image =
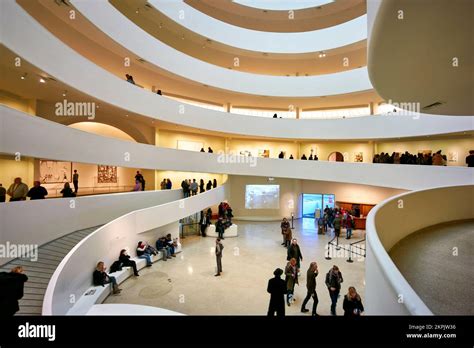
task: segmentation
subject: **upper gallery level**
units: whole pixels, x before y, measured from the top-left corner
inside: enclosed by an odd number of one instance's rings
[[[213,103],[225,104],[229,103],[240,106],[270,107],[287,110],[290,105],[308,109],[359,105],[382,101],[372,89],[366,72],[365,58],[357,59],[348,56],[348,62],[344,60],[345,55],[339,56],[332,60],[330,54],[323,58],[313,55],[309,58],[307,66],[321,67],[323,75],[313,75],[308,71],[294,71],[295,66],[304,68],[298,60],[277,58],[290,69],[273,76],[250,73],[244,69],[254,64],[249,64],[243,56],[232,54],[223,59],[223,66],[215,65],[186,54],[162,42],[143,30],[108,2],[91,3],[87,2],[74,3],[78,8],[58,6],[53,3],[44,1],[35,2],[19,1],[19,4],[52,33],[78,52],[108,70],[122,77],[127,73],[133,75],[137,84],[147,87],[155,86],[166,94],[187,96],[193,99],[209,101]],[[262,56],[259,65],[269,66],[272,59]],[[71,21],[69,11],[74,11],[75,19]],[[188,46],[188,40],[179,40],[184,46]],[[215,56],[213,51],[209,56]]]
[[[250,0],[184,0],[187,4],[204,13],[216,19],[236,26],[260,31],[277,32],[302,32],[325,28],[343,23],[360,16],[366,12],[366,0],[304,0],[296,1],[276,0],[270,1]],[[288,21],[289,15],[293,15],[297,21]]]

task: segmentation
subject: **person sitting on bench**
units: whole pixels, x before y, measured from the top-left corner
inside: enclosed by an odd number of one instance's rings
[[[122,291],[118,286],[116,279],[114,276],[109,276],[106,272],[106,268],[105,263],[101,261],[97,263],[96,269],[93,273],[93,282],[94,286],[104,286],[107,284],[111,284],[113,294],[118,294]]]
[[[133,260],[131,260],[129,255],[128,254],[126,249],[122,249],[120,253],[119,260],[125,268],[126,267],[132,267],[135,276],[139,276],[136,264],[137,263]]]

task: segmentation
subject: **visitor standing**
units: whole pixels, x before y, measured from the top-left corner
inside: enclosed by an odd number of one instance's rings
[[[191,182],[190,188],[192,196],[193,196],[197,195],[198,187],[198,183],[197,185],[196,179],[192,179],[194,180]]]
[[[470,150],[469,153],[470,154],[466,157],[465,161],[468,167],[474,167],[474,150]]]
[[[140,182],[141,186],[141,191],[145,191],[145,180],[142,174],[138,171],[137,172],[135,176],[135,179]]]
[[[287,259],[288,261],[293,258],[296,260],[296,265],[299,272],[300,266],[300,260],[303,261],[303,259],[301,251],[299,246],[297,243],[297,239],[292,239],[291,243],[288,248],[287,253]]]
[[[78,190],[79,176],[78,172],[76,171],[78,170],[74,170],[73,179],[74,192],[77,194]]]
[[[209,180],[206,186],[206,191],[207,191],[211,190],[213,185],[212,184],[211,180]]]
[[[213,181],[213,188],[216,188],[217,186],[217,181],[215,178]]]
[[[273,273],[275,277],[268,281],[267,292],[271,294],[269,306],[267,316],[274,316],[276,311],[277,317],[281,317],[285,316],[285,309],[284,305],[285,301],[284,297],[287,292],[286,283],[281,277],[283,270],[278,267]]]
[[[12,269],[11,272],[0,272],[0,317],[10,317],[20,310],[18,300],[22,298],[24,294],[24,283],[28,281],[28,277],[23,273],[23,267],[17,266]]]
[[[5,202],[6,200],[6,190],[0,182],[0,203]]]
[[[221,276],[219,275],[223,272],[222,269],[222,259],[224,246],[223,245],[220,238],[217,238],[216,241],[215,253],[216,257],[217,269],[217,274],[216,272],[215,276]]]
[[[204,193],[205,191],[205,187],[204,180],[202,179],[200,179],[199,189],[199,193]]]
[[[26,198],[28,191],[28,187],[26,184],[22,183],[22,178],[18,177],[14,179],[14,183],[10,185],[9,189],[7,190],[7,194],[11,197],[9,202],[15,201],[19,201],[26,200]]]
[[[67,181],[64,185],[63,189],[59,192],[61,193],[63,198],[75,197],[76,196],[72,189],[71,190],[70,185]]]
[[[287,247],[288,247],[287,239],[286,237],[289,231],[290,234],[291,232],[290,224],[287,219],[288,218],[283,218],[282,222],[281,223],[281,231],[283,238],[282,246],[283,245]]]
[[[27,196],[30,197],[30,200],[46,199],[44,197],[48,195],[48,191],[44,187],[40,185],[40,181],[34,181],[34,185],[28,192]]]

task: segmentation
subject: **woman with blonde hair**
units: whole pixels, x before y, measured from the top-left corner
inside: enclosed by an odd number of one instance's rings
[[[345,295],[343,304],[344,316],[352,317],[355,316],[360,316],[363,311],[364,313],[364,308],[361,299],[354,286],[353,288],[352,286],[348,288],[348,293]]]
[[[111,284],[113,294],[118,294],[122,291],[119,288],[115,277],[111,276],[109,276],[106,272],[106,268],[105,263],[101,261],[97,263],[96,269],[93,273],[93,284],[96,286],[100,286],[104,287],[107,284]]]

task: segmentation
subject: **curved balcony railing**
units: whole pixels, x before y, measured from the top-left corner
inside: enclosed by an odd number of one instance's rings
[[[465,186],[452,186],[411,192],[392,197],[379,204],[370,211],[367,220],[367,240],[365,304],[366,313],[372,315],[429,315],[433,314],[420,297],[413,289],[393,262],[388,253],[395,244],[411,234],[424,228],[446,222],[474,218],[473,202],[474,192],[473,184]]]

